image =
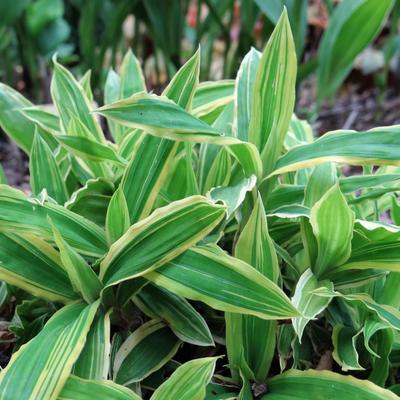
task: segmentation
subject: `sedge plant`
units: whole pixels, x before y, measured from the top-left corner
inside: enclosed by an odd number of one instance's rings
[[[149,399],[153,400],[232,399],[396,399],[398,391],[396,368],[400,363],[400,206],[397,200],[400,176],[400,126],[383,127],[364,132],[335,131],[315,140],[311,126],[294,115],[297,66],[295,46],[286,12],[283,12],[262,54],[253,48],[242,61],[236,79],[199,83],[200,50],[176,74],[160,96],[148,92],[136,57],[128,52],[118,72],[110,70],[105,87],[104,106],[93,108],[89,74],[79,81],[55,59],[51,90],[55,113],[34,105],[8,86],[0,85],[0,126],[29,157],[31,196],[4,183],[0,187],[0,278],[3,282],[1,293],[12,289],[18,302],[9,329],[16,337],[11,359],[0,375],[0,399]],[[348,164],[364,166],[360,174],[346,177],[343,166]]]

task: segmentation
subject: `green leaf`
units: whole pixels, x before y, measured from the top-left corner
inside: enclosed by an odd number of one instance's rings
[[[351,241],[353,233],[354,217],[353,213],[347,204],[346,200],[340,190],[337,183],[311,208],[310,221],[318,246],[318,254],[316,262],[312,268],[315,275],[318,277],[327,273],[331,269],[344,263],[350,257],[351,251]]]
[[[346,131],[334,131],[326,134],[314,142],[309,144],[297,146],[291,149],[277,161],[274,171],[272,171],[271,176],[310,167],[316,165],[329,161],[334,162],[339,162],[354,165],[399,165],[400,153],[400,144],[398,139],[400,130],[398,126],[378,128],[364,132]]]
[[[177,399],[184,400],[200,400],[205,398],[207,385],[210,381],[213,375],[217,358],[215,357],[210,357],[208,358],[201,358],[189,361],[179,367],[152,395],[151,400]]]
[[[387,271],[400,272],[400,259],[399,255],[400,243],[396,242],[372,242],[352,252],[350,257],[347,262],[335,269],[336,272],[357,269],[370,269],[368,268],[381,269]]]
[[[325,287],[333,291],[333,285],[329,280],[320,281],[315,277],[310,269],[307,269],[301,276],[298,282],[297,281],[295,292],[292,301],[295,306],[303,316],[292,319],[293,327],[298,337],[300,344],[304,330],[304,329],[308,322],[313,319],[327,307],[332,299],[328,298],[323,298],[314,294],[313,291],[321,287]]]
[[[379,357],[374,360],[372,371],[368,378],[369,380],[378,385],[384,387],[386,383],[391,372],[392,363],[391,362],[390,357],[395,339],[395,336],[393,330],[389,329],[377,331],[377,352],[379,353]]]
[[[144,77],[138,60],[135,56],[130,49],[129,49],[125,55],[121,66],[120,75],[121,76],[119,88],[119,99],[123,99],[129,97],[134,94],[140,92],[146,91],[146,87]]]
[[[203,318],[185,299],[155,285],[151,284],[144,286],[134,299],[135,303],[148,315],[153,318],[160,318],[168,323],[168,325],[178,338],[185,342],[194,344],[200,346],[213,346],[214,342],[206,322]]]
[[[358,54],[368,46],[380,32],[393,5],[393,0],[384,0],[377,2],[373,0],[344,0],[335,9],[330,19],[328,28],[325,31],[320,44],[319,51],[318,82],[318,95],[320,99],[333,94],[346,77],[351,70],[352,64]],[[368,19],[368,24],[364,23]]]
[[[178,256],[213,230],[225,215],[225,208],[211,203],[201,196],[193,196],[183,200],[174,202],[167,206],[156,210],[153,214],[135,224],[116,242],[112,246],[101,264],[100,275],[106,286],[114,285],[125,280],[131,279],[145,274]]]
[[[364,326],[362,327],[362,331],[364,338],[364,343],[365,347],[371,355],[372,355],[378,358],[381,357],[370,347],[370,342],[372,338],[377,332],[381,330],[388,329],[388,324],[384,322],[380,321],[376,321],[376,320],[372,318],[368,318],[365,322]]]
[[[82,158],[100,162],[105,161],[114,163],[119,166],[125,166],[127,163],[127,161],[118,155],[111,145],[110,143],[102,144],[84,137],[75,136],[67,135],[58,135],[57,139],[63,147],[70,151],[77,156]]]
[[[233,214],[240,206],[243,202],[245,198],[247,192],[251,191],[255,187],[256,181],[255,175],[251,177],[243,179],[234,186],[223,186],[217,187],[211,190],[207,195],[211,200],[217,201],[222,201],[227,205],[227,210],[228,218],[230,218]]]
[[[137,143],[131,160],[126,169],[122,178],[121,187],[124,193],[128,207],[130,219],[130,223],[134,223],[148,216],[152,209],[157,196],[170,170],[170,167],[177,150],[177,144],[169,140],[165,140],[149,135],[145,135],[143,139]]]
[[[87,380],[71,375],[66,382],[59,395],[56,400],[92,400],[95,394],[96,400],[142,400],[139,396],[129,389],[125,387],[108,380]]]
[[[175,75],[163,92],[167,97],[186,110],[191,110],[193,98],[197,87],[199,83],[200,54],[200,49],[195,52],[195,53],[183,66]]]
[[[60,204],[64,204],[69,197],[67,191],[65,183],[55,158],[51,150],[45,141],[39,135],[38,131],[36,131],[35,137],[31,148],[29,169],[30,171],[30,181],[33,194],[37,196],[44,189],[46,189],[47,193]]]
[[[304,191],[304,205],[311,208],[315,203],[319,201],[324,194],[337,182],[337,176],[336,167],[331,163],[325,163],[316,166],[310,175]],[[304,246],[307,259],[307,266],[310,267],[315,264],[318,254],[318,246],[317,241],[313,233],[309,218],[302,218],[300,222],[300,227],[301,235]]]
[[[242,355],[247,367],[251,370],[257,382],[265,382],[275,351],[276,321],[267,321],[251,315],[230,314],[226,321],[227,348],[230,364],[236,364],[243,371],[241,360]],[[251,265],[258,271],[273,282],[277,284],[280,274],[278,260],[273,243],[269,235],[266,217],[262,200],[258,197],[250,216],[237,241],[235,248],[235,256]],[[244,354],[239,354],[242,346]],[[260,332],[265,332],[261,336]]]
[[[400,272],[390,272],[386,277],[384,285],[381,293],[379,297],[379,302],[383,304],[389,305],[395,308],[400,309],[400,294],[397,289],[400,283]]]
[[[91,87],[91,70],[89,70],[85,72],[85,73],[79,81],[79,83],[83,89],[86,96],[88,98],[89,102],[93,102],[93,93]]]
[[[193,114],[202,120],[212,125],[214,122],[223,111],[226,106],[234,99],[234,95],[235,81],[231,80],[221,80],[213,82],[202,82],[198,87],[195,93],[193,101]]]
[[[57,398],[69,376],[73,365],[82,350],[88,332],[99,304],[97,301],[91,305],[85,305],[81,303],[77,303],[66,306],[54,314],[39,334],[15,353],[6,368],[2,370],[0,377],[0,395],[4,398],[32,399],[47,398]]]
[[[361,190],[391,183],[396,184],[395,182],[400,179],[400,175],[396,174],[383,174],[381,175],[357,175],[346,177],[341,177],[338,179],[340,188],[343,194],[347,194]],[[285,205],[293,204],[303,204],[304,198],[305,186],[298,184],[295,185],[281,184],[273,190],[268,198],[267,210],[270,212]],[[329,163],[325,163],[323,164],[319,164],[315,167],[322,166],[317,175],[311,174],[310,178],[307,182],[307,186],[313,187],[312,191],[316,190],[318,192],[324,194],[327,188],[323,189],[326,184],[328,188],[334,183],[330,184],[328,180],[324,185],[319,179],[325,179],[324,165],[329,165]],[[316,189],[313,184],[314,177],[317,184]],[[314,204],[310,204],[307,206],[311,206]],[[328,177],[333,175],[328,174]]]
[[[28,154],[30,154],[35,132],[35,125],[31,120],[24,116],[22,111],[24,108],[33,106],[32,103],[15,90],[8,86],[0,83],[0,125],[4,132],[24,151]]]
[[[111,310],[108,312],[100,311],[95,318],[89,330],[85,344],[73,368],[73,374],[81,378],[96,380],[103,380],[107,379],[110,365],[110,350],[111,346],[110,341],[110,314]]]
[[[121,142],[118,146],[118,154],[122,157],[128,160],[131,160],[133,155],[135,154],[135,150],[138,145],[143,139],[145,135],[143,131],[138,129],[134,129],[127,133],[121,141]],[[121,125],[116,124],[119,126]]]
[[[132,128],[139,128],[152,135],[173,140],[183,140],[197,142],[207,141],[207,140],[220,137],[220,133],[207,124],[198,119],[164,96],[157,96],[152,94],[142,93],[134,95],[127,99],[116,102],[110,105],[106,105],[98,109],[97,112],[111,120]]]
[[[0,163],[0,184],[8,184],[7,176],[6,175],[4,171],[4,169]]]
[[[160,368],[174,356],[178,349],[180,342],[178,339],[166,325],[159,320],[151,320],[144,324],[130,335],[121,346],[116,355],[114,363],[114,381],[123,385],[127,385],[141,380]]]
[[[111,69],[108,75],[105,90],[105,104],[109,104],[119,100],[127,98],[136,93],[145,92],[146,88],[144,77],[138,60],[129,48],[125,55],[119,72],[121,77]],[[131,131],[131,129],[109,121],[110,129],[114,138],[117,143],[120,143],[125,136]]]
[[[291,370],[267,381],[268,389],[268,394],[262,397],[262,400],[281,400],[296,399],[301,400],[339,398],[357,400],[394,400],[398,397],[388,390],[382,388],[366,380],[357,379],[351,376],[345,376],[329,371],[323,371],[309,370],[305,371]]]
[[[27,7],[29,2],[26,0],[17,0],[15,1],[5,1],[1,3],[0,10],[0,26],[4,27],[4,26],[13,24]]]
[[[49,217],[55,226],[61,231],[66,242],[72,247],[79,252],[86,255],[101,256],[106,252],[108,248],[105,237],[105,232],[92,222],[65,208],[49,202],[40,203],[37,201],[27,198],[22,192],[5,185],[0,185],[0,231],[36,235],[46,240],[52,241],[53,237],[52,230],[48,218]]]
[[[297,66],[295,48],[286,9],[285,8],[266,46],[258,66],[257,73],[254,84],[254,91],[249,130],[249,141],[255,144],[262,155],[264,171],[268,175],[272,170],[282,150],[284,139],[287,132],[293,111],[295,99],[295,89]]]
[[[91,105],[81,85],[76,80],[70,72],[53,59],[54,65],[53,77],[51,84],[51,94],[55,105],[60,115],[61,124],[65,133],[69,130],[70,122],[73,117],[77,118],[83,125],[91,135],[93,140],[104,142],[104,137],[99,124],[91,112]]]
[[[60,133],[60,120],[58,116],[46,110],[36,106],[32,107],[27,107],[22,109],[22,114],[32,121],[32,122],[40,127],[44,131],[54,136]],[[55,138],[51,138],[54,144],[56,144]],[[45,139],[50,139],[47,135]]]
[[[400,330],[400,312],[395,308],[389,305],[381,304],[378,303],[374,300],[367,294],[362,293],[350,294],[345,294],[327,289],[327,288],[322,287],[314,290],[314,294],[319,296],[330,297],[338,297],[342,298],[347,302],[359,304],[375,314],[375,316],[392,327],[393,329]]]
[[[254,48],[250,50],[243,59],[237,74],[235,85],[235,95],[236,135],[241,141],[248,141],[249,133],[248,134],[251,113],[253,100],[253,95],[257,69],[261,58],[261,53]]]
[[[109,104],[115,102],[119,100],[120,90],[120,78],[118,74],[111,68],[108,73],[107,76],[104,89],[104,104]],[[111,135],[116,143],[120,143],[127,134],[125,131],[128,129],[124,127],[111,121],[108,121],[108,126],[110,130]]]
[[[127,203],[122,189],[119,187],[114,193],[108,206],[106,218],[106,232],[109,243],[113,243],[119,239],[128,229],[130,225],[129,212]]]
[[[221,148],[218,153],[212,164],[206,179],[203,191],[205,193],[209,191],[209,190],[218,186],[227,186],[229,183],[231,175],[231,157],[229,153],[223,148]]]
[[[161,187],[170,173],[172,163],[179,145],[167,139],[161,139],[147,134],[144,138],[137,140],[130,163],[124,173],[121,185],[127,201],[129,212],[130,222],[134,223],[149,215],[152,210],[155,201]],[[185,109],[190,109],[194,91],[198,83],[199,65],[199,53],[197,52],[176,74],[170,83],[164,91],[164,95]]]
[[[74,192],[65,204],[66,208],[76,213],[101,226],[105,226],[106,214],[114,189],[114,185],[109,181],[103,178],[97,178],[95,179],[90,179],[85,181],[85,185]]]
[[[117,155],[110,154],[113,150],[108,150],[104,139],[104,147],[99,142],[99,146],[94,145],[92,149],[92,145],[95,141],[91,133],[81,120],[72,115],[68,125],[67,138],[60,135],[61,137],[60,142],[70,153],[78,156],[77,160],[81,167],[94,177],[103,177],[112,178],[112,172],[109,166],[104,161],[104,155],[106,155],[106,159],[110,158],[119,160],[120,164],[124,165],[126,164],[125,160],[120,159]]]
[[[163,204],[162,201],[169,203],[176,200],[182,199],[191,195],[200,194],[200,192],[194,170],[194,165],[196,162],[196,156],[193,151],[192,144],[186,143],[183,145],[178,147],[181,151],[176,156],[171,166],[172,173],[169,174],[165,187],[160,193],[160,205]],[[176,186],[176,182],[180,182],[180,184]]]
[[[341,367],[343,371],[354,370],[361,370],[365,369],[359,364],[359,358],[356,346],[358,336],[361,332],[357,332],[352,328],[344,326],[340,324],[336,324],[333,328],[332,336],[332,340],[334,348],[332,355],[334,359]]]
[[[97,300],[103,287],[100,281],[95,273],[82,256],[66,243],[60,232],[51,221],[55,244],[59,250],[62,264],[69,277],[70,280],[76,292],[80,293],[83,299],[89,304],[90,304]]]
[[[174,293],[192,300],[201,301],[216,309],[224,311],[254,315],[264,319],[283,319],[299,315],[285,294],[272,282],[246,263],[238,259],[229,256],[217,247],[207,246],[193,248],[159,268],[145,275],[147,279],[169,290]]]
[[[262,163],[260,154],[255,146],[251,143],[241,142],[231,144],[227,143],[226,148],[232,155],[238,161],[242,167],[245,175],[248,178],[254,175],[259,179],[262,175]]]
[[[36,296],[52,301],[67,303],[78,299],[79,297],[72,287],[68,276],[63,268],[57,251],[47,243],[38,237],[29,235],[25,237],[16,235],[11,233],[8,234],[0,233],[0,279],[12,285],[19,287]]]
[[[280,276],[280,272],[278,260],[273,242],[268,232],[267,221],[263,204],[260,196],[258,196],[251,214],[237,241],[235,248],[235,256],[246,262],[254,267],[266,277],[275,283],[277,283]]]
[[[338,267],[335,271],[342,272],[346,272],[353,269],[358,270],[373,268],[380,270],[398,272],[400,267],[399,250],[400,231],[397,226],[374,222],[361,220],[357,220],[355,225],[358,235],[353,238],[353,249],[350,257],[345,264]]]
[[[239,394],[238,399],[239,400],[252,400],[254,399],[251,385],[249,379],[245,378],[242,375],[242,387]]]
[[[400,179],[400,174],[376,174],[374,175],[356,175],[345,177],[339,178],[340,187],[343,193],[349,193],[364,189],[367,189],[383,185],[390,183],[396,184],[395,182]]]
[[[201,192],[204,192],[203,187],[204,189],[205,182],[215,158],[218,153],[220,149],[216,144],[206,143],[201,143],[199,151],[199,165],[196,172],[198,177],[199,185]],[[212,125],[216,130],[224,133],[225,135],[230,136],[232,135],[232,127],[234,115],[234,111],[233,102],[231,102],[221,113]]]
[[[285,7],[287,7],[290,24],[296,45],[296,52],[300,60],[303,51],[307,28],[307,12],[308,0],[256,0],[257,5],[259,6],[261,10],[270,20],[273,24],[277,23],[282,12]]]

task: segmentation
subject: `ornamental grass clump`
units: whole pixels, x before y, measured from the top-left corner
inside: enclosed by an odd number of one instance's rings
[[[34,106],[11,88],[0,85],[0,122],[4,131],[29,155],[31,196],[4,183],[0,187],[0,276],[3,294],[12,291],[17,300],[15,314],[8,328],[16,337],[12,358],[0,375],[0,399],[149,399],[153,400],[232,399],[396,399],[398,391],[396,369],[400,359],[400,226],[400,207],[396,197],[400,176],[400,126],[378,128],[365,132],[335,131],[315,140],[311,126],[293,115],[297,66],[295,48],[286,12],[283,13],[262,55],[253,48],[244,59],[235,80],[199,83],[200,50],[179,70],[161,95],[148,94],[138,61],[130,51],[124,58],[119,74],[110,70],[105,86],[104,106],[93,110],[89,73],[78,82],[55,58],[51,90],[56,113]],[[342,173],[344,164],[363,165],[362,174],[348,177]],[[379,220],[390,212],[393,224]]]

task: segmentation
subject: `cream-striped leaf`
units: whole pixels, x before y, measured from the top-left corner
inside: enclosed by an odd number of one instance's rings
[[[30,181],[33,194],[38,195],[44,188],[49,195],[60,204],[64,204],[68,198],[68,194],[66,186],[55,158],[50,148],[45,141],[41,137],[37,129],[35,135],[32,145],[30,156],[29,171],[30,169]]]
[[[250,315],[230,314],[226,321],[227,349],[233,361],[243,371],[248,367],[258,382],[265,382],[274,355],[276,340],[276,322],[266,320]],[[259,195],[251,214],[237,241],[235,248],[235,256],[249,264],[266,277],[276,284],[280,275],[278,260],[274,245],[269,235],[266,217],[262,201]],[[241,323],[241,337],[236,327]],[[242,367],[242,356],[246,365]],[[261,336],[260,332],[265,332]]]
[[[96,316],[88,333],[85,344],[73,368],[73,374],[81,378],[93,380],[105,380],[108,376],[110,365],[110,352],[111,348],[110,333],[110,315],[111,311],[105,312],[101,309]]]
[[[356,370],[364,370],[364,368],[360,365],[359,360],[359,356],[357,350],[357,340],[360,333],[351,328],[340,324],[336,324],[333,328],[332,337],[332,341],[334,349],[332,355],[334,359],[341,367],[343,371]]]
[[[172,163],[178,148],[178,144],[168,139],[164,139],[147,135],[141,140],[139,139],[136,145],[130,162],[124,173],[121,185],[127,201],[130,219],[130,223],[134,223],[149,215],[152,210],[154,203],[162,185],[166,180],[170,172]],[[194,93],[198,83],[199,77],[199,52],[197,52],[177,73],[164,91],[164,95],[186,110],[190,109]]]
[[[119,98],[122,99],[129,97],[134,94],[140,92],[146,91],[146,87],[144,78],[142,70],[139,61],[129,48],[125,55],[123,61],[121,65],[120,74],[121,78],[119,88]]]
[[[23,289],[36,296],[52,301],[67,303],[78,299],[79,295],[75,292],[67,275],[61,263],[60,257],[57,251],[47,243],[34,235],[20,236],[11,233],[5,234],[0,232],[0,279],[10,284]]]
[[[22,113],[29,119],[44,131],[53,136],[59,134],[61,129],[60,125],[60,121],[59,117],[46,109],[35,106],[31,107],[27,107],[22,109]],[[55,146],[56,143],[56,139],[46,135],[46,140],[50,139]]]
[[[249,129],[249,141],[255,144],[262,155],[264,171],[267,175],[273,170],[276,161],[280,155],[292,115],[295,101],[295,89],[297,69],[296,53],[286,9],[285,8],[267,44],[259,63],[254,84],[254,90]]]
[[[90,179],[85,181],[85,185],[73,192],[69,200],[65,203],[65,207],[69,210],[84,217],[100,226],[105,226],[106,214],[110,201],[115,189],[113,184],[108,180],[104,178],[97,178],[95,179]]]
[[[152,395],[151,400],[165,400],[169,399],[192,400],[200,400],[205,398],[207,385],[210,381],[213,375],[217,358],[218,357],[209,357],[189,361],[179,367]]]
[[[198,87],[195,93],[193,101],[193,114],[207,123],[212,124],[218,117],[224,109],[234,98],[234,94],[235,82],[232,80],[221,80],[217,81],[202,82]]]
[[[22,192],[5,185],[0,185],[0,232],[8,232],[37,235],[46,240],[53,241],[53,236],[51,226],[48,218],[50,218],[54,225],[61,231],[66,242],[72,247],[79,252],[86,255],[101,256],[107,251],[107,245],[104,231],[92,222],[65,208],[49,202],[39,203],[41,202],[30,199]]]
[[[209,245],[209,246],[192,248],[156,270],[144,276],[152,282],[188,299],[201,301],[216,309],[224,311],[254,315],[264,319],[283,319],[298,316],[298,312],[281,289],[248,264],[227,254],[217,247]]]
[[[119,166],[124,166],[128,163],[126,160],[119,156],[110,144],[110,143],[105,144],[99,143],[93,140],[83,137],[68,135],[57,135],[57,141],[68,150],[80,158],[92,160],[101,162],[105,161],[113,163]]]
[[[97,300],[102,289],[102,285],[98,277],[82,256],[66,243],[59,230],[51,222],[54,237],[54,241],[60,252],[60,256],[62,264],[69,277],[70,280],[75,291],[81,294],[82,298],[89,304]]]
[[[329,305],[331,299],[327,297],[323,298],[314,294],[313,291],[321,287],[325,287],[333,291],[333,285],[329,280],[320,281],[315,277],[310,269],[307,269],[301,276],[296,285],[295,292],[292,300],[297,309],[301,312],[302,316],[297,318],[292,319],[293,327],[298,337],[300,344],[301,342],[304,329],[308,322],[313,319]]]
[[[22,111],[24,108],[33,106],[31,102],[24,97],[19,92],[0,82],[0,125],[4,132],[24,151],[28,154],[30,154],[31,148],[33,142],[36,126],[29,118],[25,117]]]
[[[329,371],[317,371],[312,369],[305,371],[291,370],[273,378],[267,381],[268,389],[268,393],[262,397],[262,400],[282,400],[297,399],[299,400],[339,398],[357,400],[394,400],[399,398],[395,394],[388,390],[382,388],[369,381],[349,376],[345,376]]]
[[[109,243],[111,244],[118,240],[128,229],[130,225],[129,212],[127,203],[123,192],[120,186],[114,193],[111,199],[107,209],[106,220],[106,232]]]
[[[148,322],[144,324],[130,335],[120,347],[115,357],[114,366],[114,381],[120,384],[127,385],[141,380],[160,368],[174,356],[178,349],[180,341],[164,323],[157,319]]]
[[[145,135],[135,148],[132,158],[123,175],[121,185],[124,194],[127,201],[130,223],[134,223],[147,216],[151,212],[160,189],[168,174],[169,170],[177,149],[177,144],[170,140],[166,139],[162,139],[149,135]]]
[[[98,302],[86,306],[82,303],[75,303],[64,307],[53,315],[39,334],[29,342],[21,347],[13,356],[10,362],[0,375],[0,397],[4,399],[17,399],[21,400],[36,399],[55,399],[61,391],[70,374],[71,370],[83,347],[89,330],[99,304]]]
[[[334,184],[311,209],[310,222],[315,236],[317,240],[318,250],[318,255],[315,264],[312,268],[314,274],[318,277],[327,273],[331,269],[344,263],[350,257],[351,251],[351,241],[353,233],[354,219],[354,213],[349,207],[344,196],[341,192],[338,184]]]
[[[235,85],[235,135],[241,140],[248,141],[249,135],[249,126],[252,107],[254,88],[257,71],[261,57],[261,53],[254,48],[250,50],[243,59],[237,74]]]
[[[392,306],[384,304],[379,304],[372,298],[368,294],[362,293],[348,294],[344,294],[340,292],[331,290],[327,288],[321,287],[314,290],[314,294],[320,296],[334,298],[332,297],[337,297],[342,298],[346,301],[352,303],[359,304],[375,314],[377,318],[390,325],[393,329],[400,330],[400,311]]]
[[[98,122],[91,111],[91,106],[85,92],[80,84],[76,80],[71,73],[54,59],[54,67],[53,76],[51,84],[51,94],[55,105],[60,115],[60,119],[64,132],[67,133],[70,125],[70,122],[73,117],[78,118],[88,131],[94,140],[101,142],[105,142],[105,139]]]
[[[160,318],[168,323],[168,325],[178,338],[185,342],[194,344],[200,346],[213,346],[214,342],[210,331],[204,318],[183,298],[155,285],[149,283],[141,289],[139,293],[135,296],[134,301],[146,314],[153,318]]]
[[[158,209],[148,217],[131,226],[127,232],[116,242],[112,246],[101,264],[100,275],[104,283],[108,286],[143,275],[155,269],[176,257],[207,235],[221,221],[225,214],[225,207],[211,203],[201,196],[192,196]]]
[[[71,375],[68,379],[56,400],[93,400],[94,396],[98,400],[141,400],[141,397],[139,396],[131,390],[123,386],[117,384],[109,380],[87,380]]]
[[[399,138],[400,126],[377,128],[365,132],[345,131],[335,131],[327,133],[313,143],[297,146],[291,149],[278,160],[271,175],[275,175],[310,167],[322,163],[330,161],[344,163],[354,165],[400,165],[400,143]]]
[[[187,112],[175,103],[164,96],[157,96],[152,94],[140,93],[134,95],[127,99],[116,102],[99,108],[97,112],[106,117],[125,126],[142,129],[146,132],[159,137],[174,140],[184,140],[196,142],[206,141],[215,137],[219,137],[220,133],[207,124]]]

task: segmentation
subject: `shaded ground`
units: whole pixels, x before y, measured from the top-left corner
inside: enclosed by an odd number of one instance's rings
[[[333,101],[327,101],[323,103],[316,119],[315,116],[315,110],[316,106],[314,100],[316,98],[315,89],[316,85],[314,80],[310,79],[301,84],[296,111],[301,118],[309,120],[312,124],[315,133],[319,136],[331,130],[344,129],[348,129],[362,131],[376,127],[400,124],[400,91],[395,83],[389,86],[390,88],[384,92],[379,90],[376,86],[372,85],[362,77],[356,77],[353,82],[349,82],[338,92]]]
[[[8,182],[11,186],[18,187],[25,189],[29,189],[29,179],[28,175],[29,169],[29,163],[27,158],[25,154],[21,151],[18,148],[13,142],[9,140],[7,136],[1,133],[0,138],[0,162],[4,170],[8,180]]]

